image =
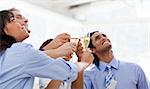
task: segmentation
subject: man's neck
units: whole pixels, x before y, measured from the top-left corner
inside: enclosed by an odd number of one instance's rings
[[[110,50],[111,51],[100,53],[98,53],[96,54],[99,60],[104,62],[109,63],[111,62],[114,56],[113,55],[112,51]]]

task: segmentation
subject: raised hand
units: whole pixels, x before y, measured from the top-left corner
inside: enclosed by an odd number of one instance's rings
[[[83,47],[81,41],[79,40],[77,44],[77,49],[76,54],[78,58],[78,62],[82,61],[81,60],[81,57],[83,53]]]
[[[73,54],[73,52],[76,52],[77,48],[76,49],[76,44],[71,42],[66,42],[68,43],[64,43],[63,45],[56,49],[56,50],[58,54],[59,55],[63,56],[67,56]]]
[[[84,62],[89,63],[89,64],[93,62],[94,58],[93,54],[92,54],[90,49],[86,48],[83,52],[81,56],[81,62]]]
[[[76,44],[71,42],[66,42],[68,43],[65,43],[61,46],[55,49],[45,50],[44,52],[49,56],[53,58],[64,57],[65,56],[72,55],[74,51],[75,53],[76,51]]]
[[[50,43],[43,48],[44,50],[55,49],[61,46],[65,43],[70,41],[70,35],[66,33],[62,33],[62,34],[57,35]]]

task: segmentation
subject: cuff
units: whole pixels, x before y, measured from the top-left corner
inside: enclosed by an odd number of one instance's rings
[[[67,63],[70,68],[70,72],[68,78],[65,80],[63,81],[67,82],[71,82],[75,80],[76,80],[76,79],[78,75],[78,71],[77,66],[73,63],[71,62],[67,62]]]

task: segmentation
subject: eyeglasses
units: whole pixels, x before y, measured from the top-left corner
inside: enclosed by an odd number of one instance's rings
[[[17,19],[13,16],[12,16],[8,19],[10,19],[10,22],[12,22],[16,20]]]

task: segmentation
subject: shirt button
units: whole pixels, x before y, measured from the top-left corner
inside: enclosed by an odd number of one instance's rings
[[[71,78],[69,77],[66,79],[69,80]]]

